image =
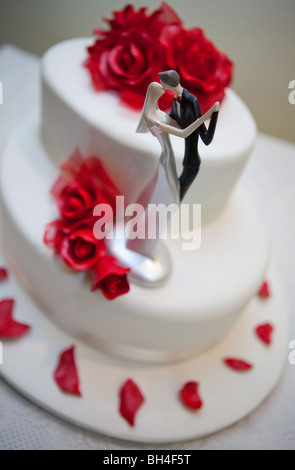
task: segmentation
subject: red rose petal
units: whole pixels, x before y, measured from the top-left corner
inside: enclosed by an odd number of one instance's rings
[[[165,2],[162,2],[162,3],[159,10],[161,12],[160,15],[160,19],[166,24],[177,24],[182,25],[182,20],[172,8],[170,5]]]
[[[74,354],[75,346],[73,346],[68,349],[63,351],[60,355],[58,364],[54,372],[54,377],[56,382],[62,391],[80,396],[82,395],[79,389],[79,379],[75,362]]]
[[[267,281],[264,281],[261,286],[258,292],[258,295],[262,298],[266,298],[270,297],[270,291],[269,286]]]
[[[13,319],[14,299],[5,299],[0,302],[0,337],[9,338],[16,338],[21,336],[28,332],[31,327],[29,325],[21,323]]]
[[[225,364],[232,369],[238,371],[245,371],[249,370],[253,368],[253,365],[246,361],[235,358],[225,358],[224,361]]]
[[[1,269],[0,267],[0,282],[5,281],[8,279],[8,271],[7,269],[2,267]]]
[[[180,397],[185,406],[191,409],[196,410],[202,408],[203,403],[198,391],[199,382],[191,381],[186,383],[180,391],[179,394]]]
[[[120,391],[120,406],[119,410],[122,417],[128,421],[131,426],[135,426],[135,416],[138,410],[143,403],[145,399],[137,385],[129,378],[123,385]]]
[[[268,323],[267,323],[257,326],[256,330],[255,330],[257,335],[266,345],[270,345],[272,340],[271,336],[274,329],[272,325]]]

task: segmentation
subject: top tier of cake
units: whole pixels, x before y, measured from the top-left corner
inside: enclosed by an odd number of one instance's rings
[[[87,48],[93,41],[88,38],[80,38],[66,41],[53,46],[44,56],[42,62],[42,114],[41,133],[49,155],[53,162],[58,165],[69,157],[77,146],[85,156],[95,155],[101,158],[107,171],[124,196],[127,204],[135,202],[139,193],[153,175],[161,150],[158,141],[149,134],[136,134],[140,113],[128,109],[119,103],[119,97],[113,92],[94,92],[88,70],[82,66],[87,56]],[[214,140],[207,148],[201,141],[199,146],[202,163],[197,181],[189,190],[183,202],[202,204],[202,222],[210,221],[219,214],[225,205],[254,144],[256,135],[256,127],[254,119],[246,106],[232,90],[227,90],[226,95],[221,107]],[[184,147],[184,140],[173,136],[172,141],[179,173],[181,171]]]

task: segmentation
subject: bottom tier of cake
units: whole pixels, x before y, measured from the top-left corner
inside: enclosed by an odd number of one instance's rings
[[[32,328],[24,337],[14,340],[3,340],[3,363],[0,367],[0,375],[20,392],[40,406],[75,425],[113,437],[146,443],[166,443],[192,439],[210,434],[234,423],[248,414],[264,400],[277,383],[287,362],[289,334],[289,314],[285,290],[278,273],[272,264],[266,275],[272,288],[272,296],[266,300],[254,297],[228,334],[217,344],[204,353],[184,361],[172,364],[144,364],[113,357],[93,349],[64,332],[43,313],[13,276],[1,287],[1,295],[16,298],[15,317],[20,321],[31,324]],[[80,377],[81,397],[71,396],[61,391],[52,378],[60,352],[74,344],[76,348],[76,361]],[[135,427],[131,427],[119,412],[119,389],[129,377],[140,387],[146,400],[136,415]],[[203,405],[200,410],[194,411],[185,408],[179,398],[178,392],[186,381],[198,381]],[[255,329],[259,323],[271,322],[274,328],[271,345],[266,345],[255,336]],[[228,356],[241,358],[251,363],[253,368],[246,372],[239,372],[228,368],[223,361]],[[4,263],[0,246],[0,264]]]
[[[38,126],[33,123],[28,123],[14,132],[7,141],[1,165],[1,198],[3,217],[2,229],[5,254],[17,275],[41,310],[58,327],[78,341],[119,356],[137,360],[163,362],[179,360],[202,352],[223,338],[238,319],[257,291],[265,276],[268,260],[268,246],[264,231],[258,216],[246,197],[239,191],[235,191],[223,212],[216,220],[202,227],[202,242],[198,250],[183,251],[183,240],[166,240],[166,244],[172,258],[172,273],[168,281],[161,287],[150,289],[132,285],[129,294],[108,302],[100,292],[91,293],[89,280],[82,274],[71,271],[45,247],[42,240],[46,224],[56,218],[57,213],[50,195],[50,189],[59,171],[50,162],[40,140]]]

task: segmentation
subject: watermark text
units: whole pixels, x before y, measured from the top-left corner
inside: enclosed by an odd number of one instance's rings
[[[140,204],[130,204],[125,207],[124,202],[124,196],[116,196],[116,209],[114,218],[113,208],[108,204],[97,204],[93,211],[93,215],[99,217],[97,221],[94,225],[93,232],[96,239],[121,239],[136,240],[179,239],[183,241],[182,246],[183,250],[196,250],[200,248],[201,242],[201,204],[179,204],[173,203],[166,205],[162,203],[156,204],[149,204],[145,207]],[[122,227],[122,221],[124,221],[124,230],[116,230],[117,227]]]

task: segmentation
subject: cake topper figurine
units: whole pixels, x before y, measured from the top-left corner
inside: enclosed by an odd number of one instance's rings
[[[158,236],[153,239],[148,237],[149,222],[156,220],[151,216],[151,204],[165,204],[167,208],[171,203],[180,204],[186,192],[198,173],[200,162],[200,157],[198,151],[198,140],[199,134],[206,146],[212,141],[214,134],[218,115],[219,103],[215,103],[207,113],[202,116],[197,98],[180,86],[180,77],[175,70],[159,73],[160,83],[152,82],[148,88],[137,132],[150,132],[159,140],[162,150],[156,171],[152,179],[143,190],[137,202],[146,207],[143,223],[147,235],[142,239],[128,240],[127,244],[128,248],[139,252],[147,256],[152,256],[154,247],[157,242]],[[177,175],[175,158],[169,134],[185,138],[185,153],[183,161],[183,170],[179,179]],[[158,108],[158,101],[167,88],[174,92],[174,101],[169,116]],[[203,122],[211,117],[208,130]]]
[[[142,112],[137,130],[138,134],[149,132],[158,139],[162,150],[155,173],[141,193],[137,201],[144,209],[137,221],[137,232],[145,235],[138,237],[126,236],[124,248],[118,246],[116,242],[111,246],[117,258],[122,259],[131,269],[130,275],[141,284],[152,284],[157,285],[167,278],[170,271],[170,258],[163,244],[159,244],[160,232],[163,227],[159,227],[157,216],[151,212],[156,212],[158,204],[164,204],[166,208],[172,204],[179,205],[198,172],[200,164],[200,159],[198,151],[198,140],[199,134],[206,146],[213,140],[219,108],[218,101],[202,116],[197,98],[181,87],[178,73],[172,70],[158,74],[161,82],[152,82],[148,87]],[[170,139],[171,134],[185,139],[185,153],[183,161],[183,171],[178,179],[174,154]],[[169,115],[161,110],[158,105],[159,98],[164,94],[166,89],[173,90],[175,98]],[[209,118],[210,122],[208,130],[204,123]],[[178,100],[181,96],[181,102],[178,107]],[[151,228],[151,223],[157,226]],[[153,233],[153,238],[149,235]]]
[[[183,162],[183,171],[179,178],[180,190],[180,201],[181,201],[198,173],[201,161],[198,150],[198,140],[200,136],[205,145],[209,145],[212,141],[214,136],[217,121],[219,105],[216,102],[210,111],[211,117],[208,130],[203,122],[200,124],[195,131],[185,138],[185,152]],[[181,87],[180,82],[180,78],[177,72],[173,70],[159,73],[160,82],[164,89],[170,89],[174,94],[174,101],[169,116],[175,120],[183,130],[185,128],[201,117],[201,111],[198,99],[187,90]]]

